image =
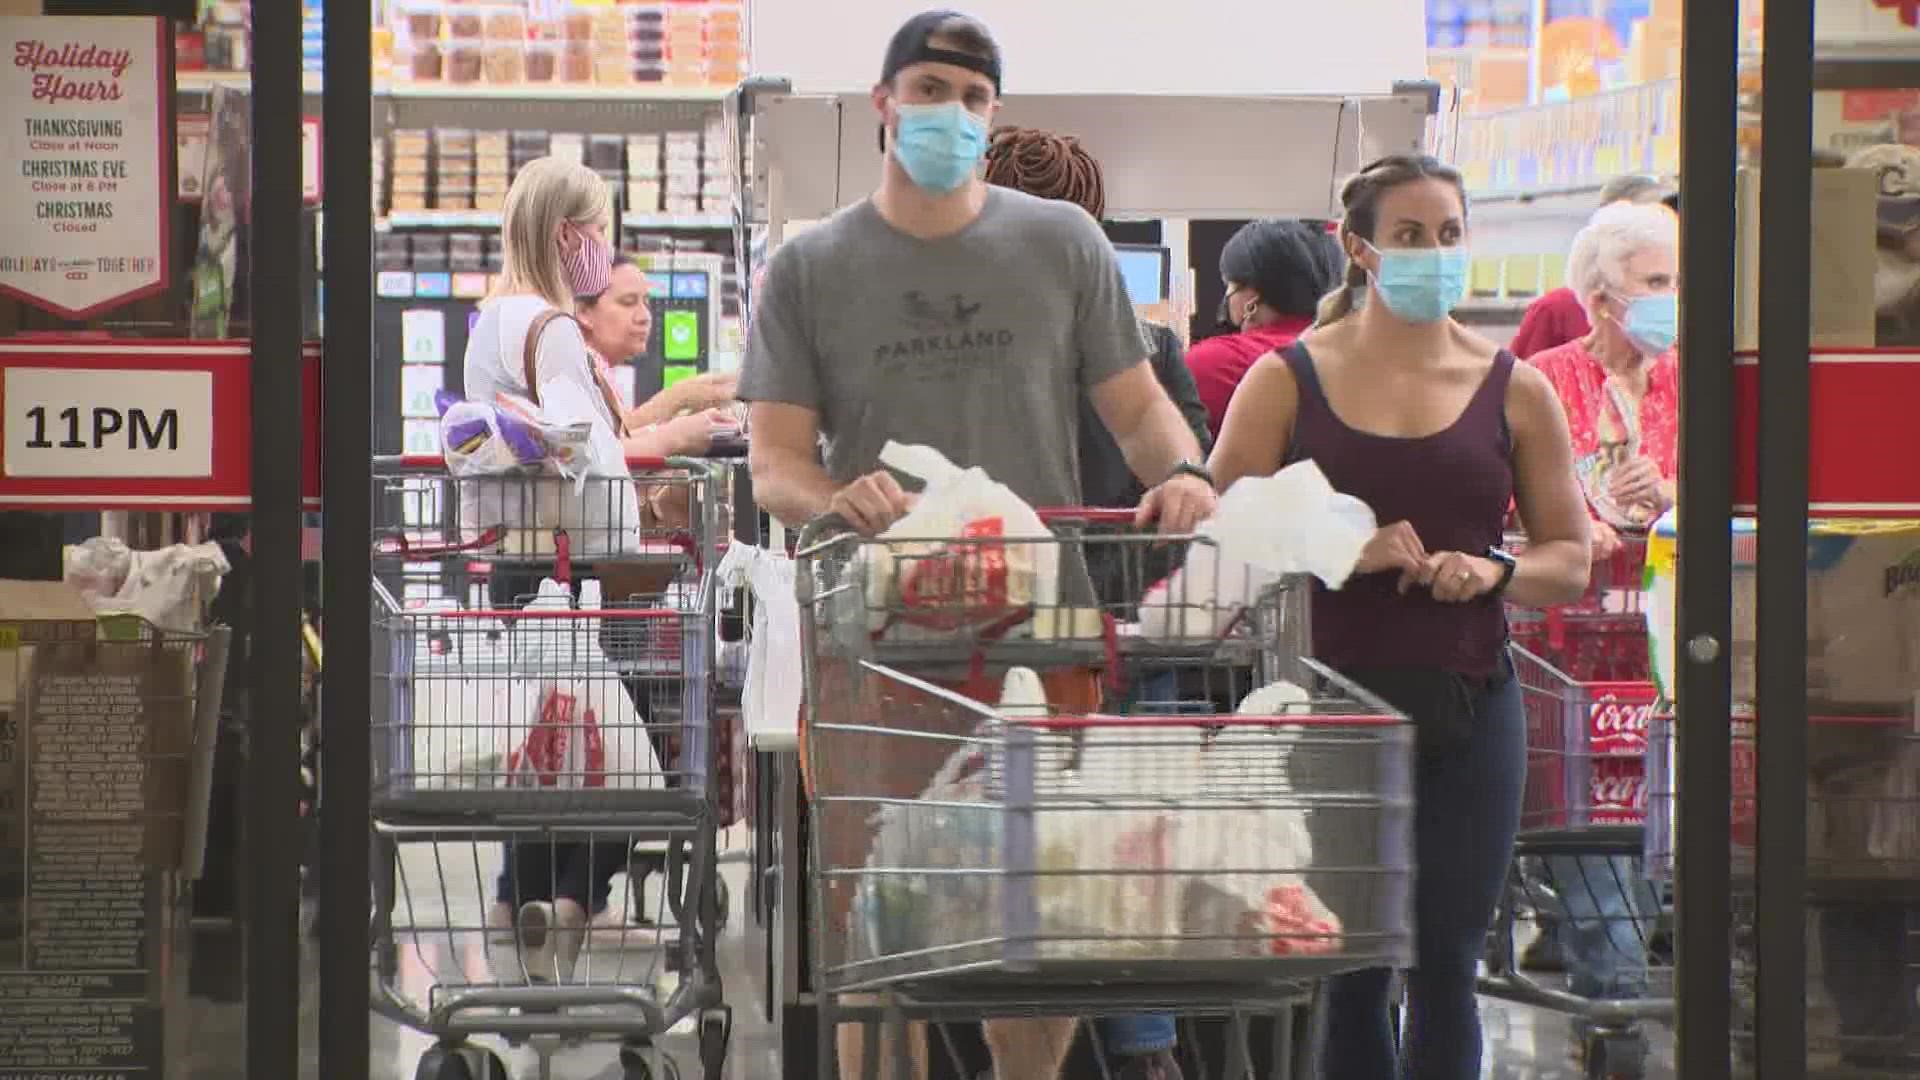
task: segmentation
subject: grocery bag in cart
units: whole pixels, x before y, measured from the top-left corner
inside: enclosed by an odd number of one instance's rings
[[[879,537],[882,543],[863,545],[869,631],[901,638],[944,636],[959,630],[1005,633],[1025,622],[1036,608],[1054,607],[1060,600],[1061,546],[1033,541],[1051,535],[1034,508],[980,468],[960,468],[934,448],[889,442],[880,453],[881,464],[925,484],[912,509]]]
[[[1202,639],[1219,637],[1265,591],[1290,574],[1312,574],[1332,589],[1343,585],[1377,527],[1373,512],[1363,501],[1335,490],[1315,463],[1303,460],[1266,477],[1246,477],[1233,484],[1221,497],[1214,516],[1199,527],[1183,567],[1148,591],[1140,606],[1140,630],[1146,637],[1159,640]]]

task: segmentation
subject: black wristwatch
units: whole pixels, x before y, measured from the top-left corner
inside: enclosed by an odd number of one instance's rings
[[[1168,476],[1168,480],[1180,475],[1187,475],[1203,480],[1211,487],[1215,483],[1213,475],[1204,465],[1190,460],[1183,460],[1173,468]]]
[[[1488,548],[1484,556],[1501,567],[1501,576],[1498,582],[1490,591],[1489,595],[1497,597],[1505,593],[1513,580],[1517,570],[1517,558],[1510,552],[1497,546]]]

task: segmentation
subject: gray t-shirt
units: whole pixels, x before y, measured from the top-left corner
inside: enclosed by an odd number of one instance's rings
[[[851,206],[776,251],[755,309],[740,385],[743,400],[801,405],[820,414],[830,477],[843,484],[873,469],[888,440],[932,446],[961,466],[979,467],[1037,507],[1081,505],[1078,455],[1079,404],[1088,389],[1143,361],[1146,349],[1112,248],[1096,222],[1080,207],[994,187],[976,221],[953,236],[926,242],[893,229],[869,200]]]

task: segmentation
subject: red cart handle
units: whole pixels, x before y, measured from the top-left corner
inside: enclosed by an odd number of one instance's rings
[[[375,554],[406,557],[416,561],[441,557],[453,554],[480,551],[498,546],[504,536],[504,529],[495,525],[484,530],[475,539],[461,542],[432,544],[414,544],[403,535],[383,538],[376,544]]]
[[[397,463],[399,467],[411,470],[431,470],[445,467],[445,458],[440,454],[422,455],[416,454],[378,460],[383,463]],[[678,467],[675,459],[659,456],[636,456],[626,457],[626,464],[631,469],[657,471]]]
[[[1304,727],[1335,728],[1393,727],[1408,724],[1407,719],[1393,714],[1303,714],[1294,716],[1280,715],[1119,715],[1086,714],[1017,719],[1018,726],[1048,730],[1081,730],[1089,728],[1136,728],[1140,729],[1183,728],[1231,729]]]

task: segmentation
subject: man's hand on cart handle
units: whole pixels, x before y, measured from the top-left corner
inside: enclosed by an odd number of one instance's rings
[[[892,472],[882,469],[863,476],[837,490],[830,500],[827,512],[842,519],[855,530],[865,536],[877,536],[907,514],[916,499]]]
[[[1141,502],[1136,514],[1136,525],[1140,527],[1157,524],[1160,533],[1177,536],[1191,535],[1201,523],[1211,517],[1217,507],[1217,495],[1211,482],[1194,473],[1178,472],[1148,492]]]

